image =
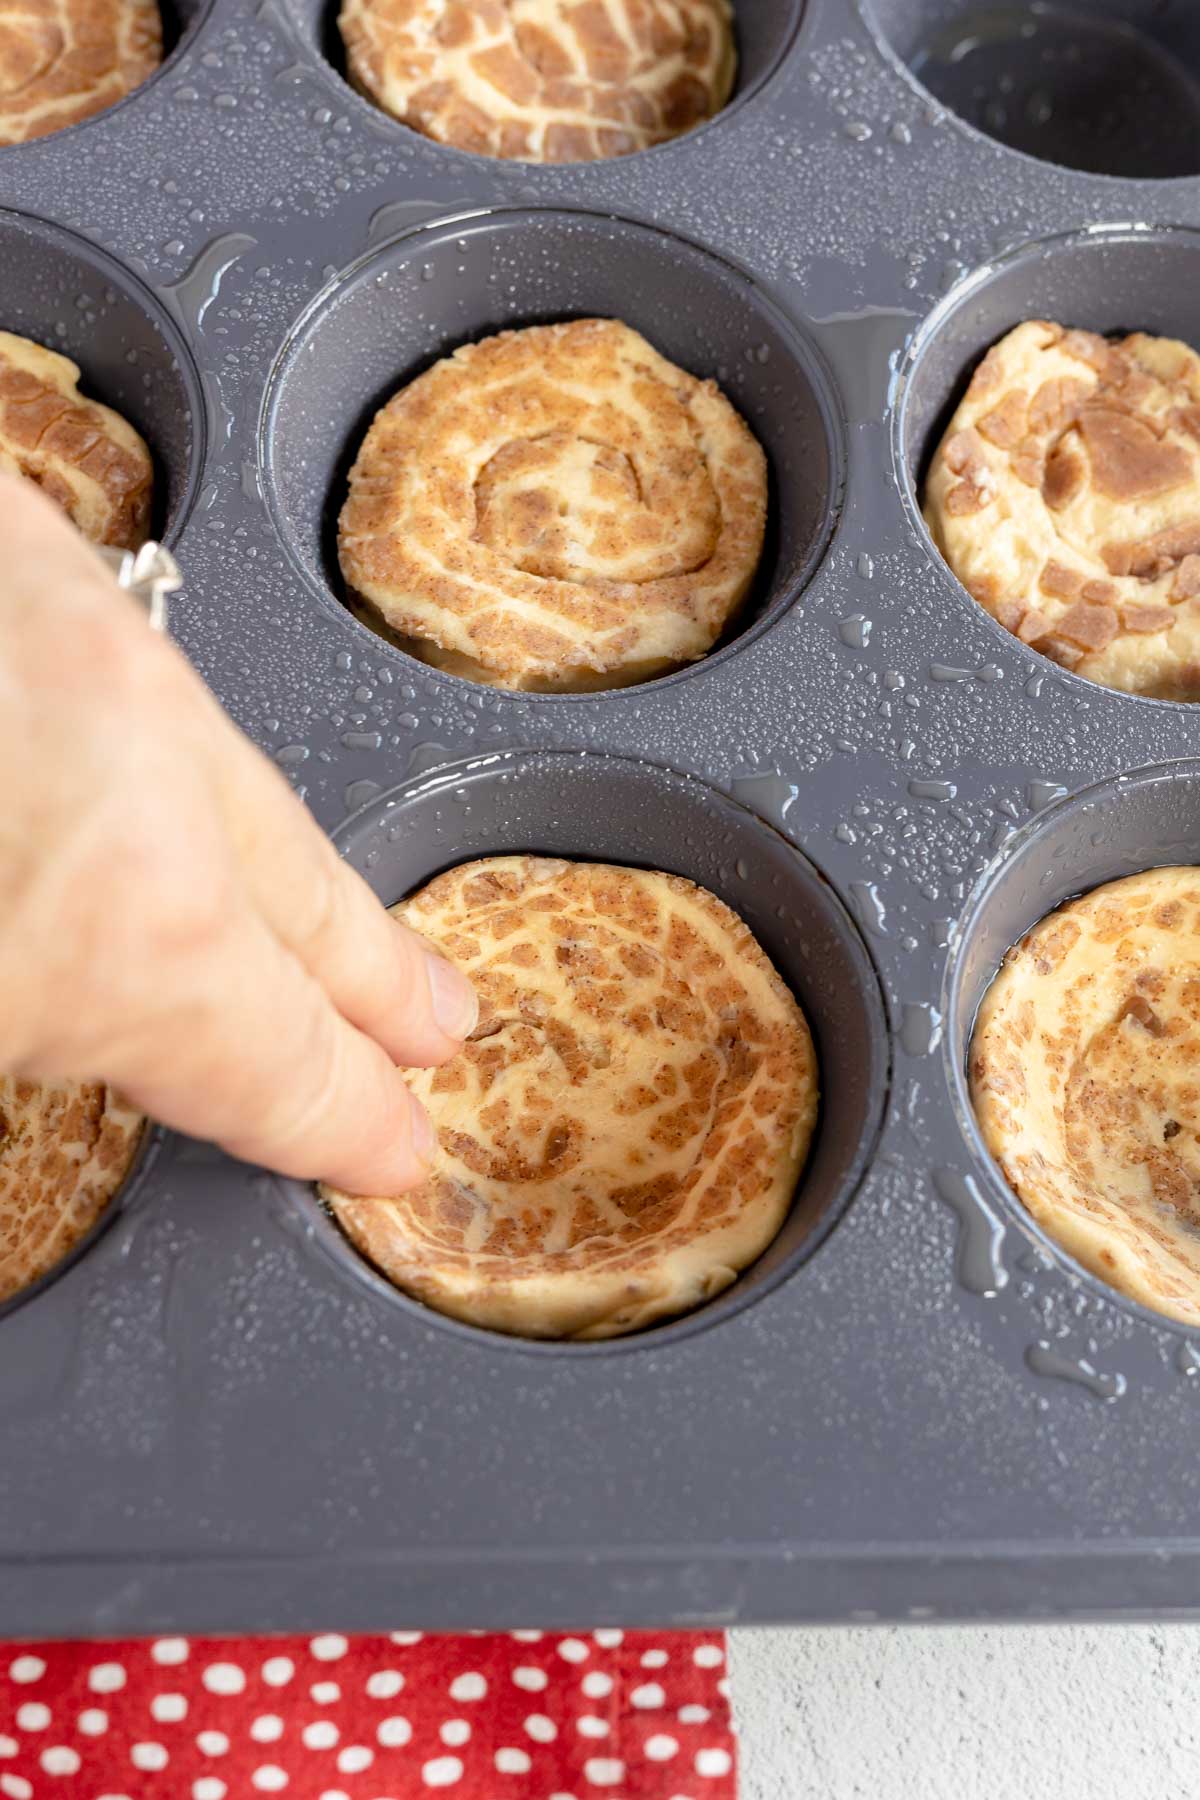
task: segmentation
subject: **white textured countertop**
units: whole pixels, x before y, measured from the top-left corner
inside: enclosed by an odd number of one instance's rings
[[[1200,1792],[1200,1625],[767,1630],[731,1632],[732,1695],[741,1737],[741,1800],[1193,1800]]]

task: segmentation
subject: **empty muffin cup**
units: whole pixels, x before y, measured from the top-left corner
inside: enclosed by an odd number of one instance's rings
[[[1013,150],[1046,162],[1101,175],[1166,180],[1200,173],[1200,17],[1192,7],[1155,0],[1092,0],[1086,5],[1046,3],[1001,6],[966,0],[861,0],[880,38],[923,87],[967,125]]]
[[[813,1254],[852,1199],[879,1128],[887,1084],[887,1039],[877,980],[860,938],[833,891],[805,858],[758,817],[698,781],[647,765],[599,755],[509,752],[448,767],[375,799],[336,834],[343,853],[388,904],[422,888],[439,871],[491,857],[548,857],[682,875],[722,901],[750,930],[804,1013],[815,1049],[820,1089],[820,1116],[790,1211],[772,1242],[733,1284],[683,1317],[606,1343],[538,1343],[488,1332],[436,1313],[388,1284],[361,1258],[307,1190],[297,1199],[314,1217],[317,1240],[341,1267],[368,1284],[380,1300],[451,1331],[471,1333],[482,1342],[553,1354],[587,1354],[665,1341],[727,1318],[789,1277]]]

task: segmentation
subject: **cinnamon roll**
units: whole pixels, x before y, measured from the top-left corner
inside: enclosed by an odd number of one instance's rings
[[[698,379],[671,364],[630,328],[614,320],[590,319],[499,334],[461,349],[400,390],[376,415],[352,468],[338,531],[341,570],[363,615],[423,660],[486,684],[513,689],[576,690],[627,685],[701,658],[712,647],[747,596],[760,558],[767,508],[766,458],[747,426],[712,381]]]
[[[162,23],[156,0],[0,0],[0,145],[18,143],[57,131],[110,107],[143,82],[158,66],[162,57]]]
[[[818,1080],[812,1040],[800,1008],[745,924],[712,894],[675,875],[530,856],[510,856],[466,864],[441,875],[394,911],[472,978],[482,1003],[478,1028],[460,1055],[442,1069],[414,1072],[410,1083],[431,1114],[440,1140],[432,1173],[420,1189],[398,1197],[325,1196],[352,1242],[399,1286],[441,1312],[504,1332],[543,1338],[606,1338],[682,1313],[719,1293],[770,1244],[788,1212],[817,1118]]]

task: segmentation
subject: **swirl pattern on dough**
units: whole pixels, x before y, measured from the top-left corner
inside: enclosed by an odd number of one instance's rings
[[[715,114],[727,102],[733,86],[736,60],[729,0],[344,0],[339,19],[351,80],[360,91],[398,119],[439,142],[485,155],[553,163],[618,157],[669,140]]]
[[[409,1079],[438,1127],[439,1146],[432,1176],[418,1190],[398,1198],[326,1195],[348,1236],[396,1284],[439,1310],[478,1325],[526,1337],[597,1338],[626,1334],[719,1294],[773,1239],[788,1212],[817,1116],[817,1071],[811,1037],[799,1007],[745,924],[712,894],[675,875],[515,855],[450,869],[394,911],[472,978],[481,999],[480,1025],[462,1053],[441,1070],[415,1072]]]
[[[156,0],[0,0],[0,144],[12,144],[43,136],[76,123],[110,107],[148,78],[162,58],[162,24]]]
[[[972,1099],[984,1139],[1009,1184],[1039,1224],[1094,1274],[1134,1299],[1193,1326],[1200,1324],[1200,868],[1169,866],[1108,883],[1048,916],[1010,952],[979,1010],[969,1060]]]
[[[766,458],[752,433],[712,381],[702,381],[673,366],[630,328],[614,320],[591,319],[503,333],[460,349],[398,392],[373,419],[352,470],[339,526],[340,568],[367,618],[424,660],[489,685],[552,691],[625,686],[684,665],[709,651],[746,597],[761,556],[767,508]]]
[[[127,549],[138,548],[149,533],[153,472],[149,450],[138,433],[118,413],[79,394],[80,369],[69,359],[21,337],[0,330],[0,469],[30,478],[62,506],[85,537],[98,544]]]
[[[45,1275],[91,1230],[123,1182],[136,1153],[145,1121],[107,1086],[63,1081],[28,1081],[0,1075],[0,1303]]]
[[[925,517],[941,553],[972,596],[1013,633],[1069,670],[1118,690],[1177,700],[1200,700],[1200,356],[1182,342],[1135,333],[1118,341],[1036,320],[1020,325],[991,349],[981,363],[932,461],[925,492]]]

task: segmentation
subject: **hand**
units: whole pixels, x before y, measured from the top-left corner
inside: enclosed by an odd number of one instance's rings
[[[292,1176],[323,1179],[354,1192],[394,1193],[421,1180],[433,1145],[429,1122],[394,1065],[437,1065],[452,1057],[476,1022],[475,998],[466,980],[393,919],[336,852],[275,768],[234,727],[174,645],[154,633],[73,528],[29,482],[0,476],[0,992],[0,1068],[23,1076],[105,1080],[158,1120]]]

